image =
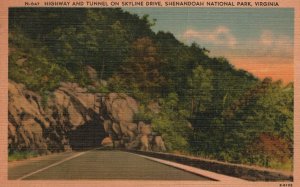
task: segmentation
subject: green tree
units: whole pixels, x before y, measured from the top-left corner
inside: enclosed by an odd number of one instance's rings
[[[231,157],[240,162],[244,159],[248,162],[254,162],[254,157],[262,157],[261,159],[266,159],[263,155],[269,154],[268,160],[273,160],[280,161],[279,155],[284,155],[290,159],[292,159],[293,135],[293,86],[292,84],[285,86],[280,81],[274,82],[270,79],[265,79],[255,87],[246,92],[243,97],[233,103],[229,110],[224,113],[225,121],[225,126],[224,149],[228,151],[231,155]],[[263,141],[266,139],[272,138],[278,145],[282,145],[286,144],[290,151],[281,152],[285,150],[279,147],[277,148],[278,154],[270,154],[267,149],[262,148],[258,151],[254,152],[254,148],[259,144],[263,147],[269,141]],[[265,164],[268,163],[264,160],[262,161],[258,159],[256,162]],[[256,144],[252,144],[257,140],[263,140]],[[276,149],[276,146],[271,149]],[[238,153],[242,155],[237,155]]]
[[[204,70],[199,64],[193,71],[193,72],[192,76],[188,78],[188,83],[189,89],[187,92],[187,97],[191,99],[189,103],[191,106],[191,114],[193,114],[196,112],[204,112],[209,106],[212,98],[211,97],[211,93],[213,88],[212,83],[212,74],[211,70]]]
[[[138,39],[132,44],[130,54],[121,67],[121,72],[120,76],[126,81],[129,86],[135,84],[142,92],[155,95],[160,94],[161,90],[166,83],[165,78],[161,75],[160,70],[164,64],[164,62],[157,54],[158,49],[154,43],[150,38],[147,37]]]
[[[180,108],[179,103],[178,95],[175,93],[171,93],[164,99],[160,99],[160,103],[161,109],[160,113],[153,116],[152,122],[153,130],[161,134],[164,140],[169,151],[188,151],[188,136],[190,136],[192,129],[189,122],[186,119],[188,112],[184,109]]]

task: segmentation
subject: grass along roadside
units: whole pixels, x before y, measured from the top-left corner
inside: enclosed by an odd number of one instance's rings
[[[8,156],[8,160],[9,162],[21,160],[28,159],[33,157],[37,157],[41,155],[37,154],[39,153],[35,151],[15,151],[17,152],[10,153]]]

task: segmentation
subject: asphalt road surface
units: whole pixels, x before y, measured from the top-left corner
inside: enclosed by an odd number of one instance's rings
[[[52,155],[28,160],[9,163],[8,170],[8,178],[12,180],[68,180],[82,179],[89,180],[87,179],[101,180],[105,179],[146,180],[198,180],[207,181],[212,179],[199,175],[195,174],[142,157],[131,153],[121,151],[96,149],[84,152],[70,152]]]

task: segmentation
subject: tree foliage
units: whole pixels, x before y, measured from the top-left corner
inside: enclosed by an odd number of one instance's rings
[[[121,72],[120,77],[126,80],[127,84],[135,84],[142,92],[149,93],[155,93],[162,89],[165,84],[165,78],[161,75],[160,70],[164,64],[163,60],[158,57],[157,52],[158,49],[150,38],[139,38],[132,44],[130,54],[121,67]]]
[[[211,93],[213,89],[212,84],[212,74],[211,70],[205,70],[199,65],[194,69],[191,77],[189,77],[187,81],[189,90],[187,92],[187,97],[191,99],[192,100],[188,103],[191,105],[191,113],[204,112],[210,104],[212,100]]]
[[[222,57],[211,57],[209,50],[195,43],[187,45],[177,40],[172,33],[160,31],[154,34],[151,27],[155,24],[155,20],[151,21],[147,15],[141,17],[119,9],[84,9],[76,8],[72,9],[50,8],[10,8],[9,13],[9,79],[22,83],[31,90],[48,95],[59,86],[61,81],[77,82],[82,86],[94,85],[88,76],[87,67],[93,67],[97,72],[99,82],[107,80],[107,85],[94,90],[104,92],[123,92],[135,97],[141,104],[140,113],[135,116],[135,120],[143,120],[152,123],[153,128],[162,135],[169,151],[179,150],[206,157],[238,163],[249,163],[272,167],[281,167],[273,163],[292,163],[293,156],[293,106],[294,88],[292,83],[285,86],[280,80],[275,82],[270,79],[260,80],[245,70],[238,70],[226,59]],[[155,113],[150,111],[146,106],[151,100],[158,103],[160,107],[160,113]]]

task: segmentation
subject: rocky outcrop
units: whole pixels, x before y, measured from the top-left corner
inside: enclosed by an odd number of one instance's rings
[[[101,104],[100,115],[104,118],[104,128],[109,137],[112,139],[114,147],[124,147],[128,149],[138,149],[148,151],[154,149],[161,151],[165,151],[166,149],[163,142],[153,141],[155,139],[163,139],[159,136],[153,135],[151,125],[143,122],[133,123],[133,119],[134,115],[138,112],[139,105],[137,101],[130,97],[125,94],[115,93],[109,93],[106,97],[101,99]]]
[[[79,86],[75,83],[61,83],[61,86],[53,92],[47,95],[41,96],[25,88],[24,85],[9,81],[9,110],[8,139],[10,151],[19,150],[33,150],[37,151],[41,154],[51,152],[96,146],[119,147],[123,147],[128,149],[165,151],[164,143],[161,137],[155,135],[152,131],[151,124],[145,124],[144,122],[134,123],[133,118],[139,107],[139,103],[134,99],[125,94],[119,93],[110,93],[106,95],[98,93],[89,93],[88,90]]]
[[[47,139],[43,135],[43,128],[50,128],[50,122],[49,118],[39,116],[47,116],[40,104],[41,100],[40,96],[32,92],[25,89],[23,85],[19,85],[13,82],[9,82],[9,90],[8,94],[9,100],[8,110],[9,114],[8,119],[9,120],[8,127],[9,149],[19,150],[28,149],[41,150],[41,152],[47,151]]]

